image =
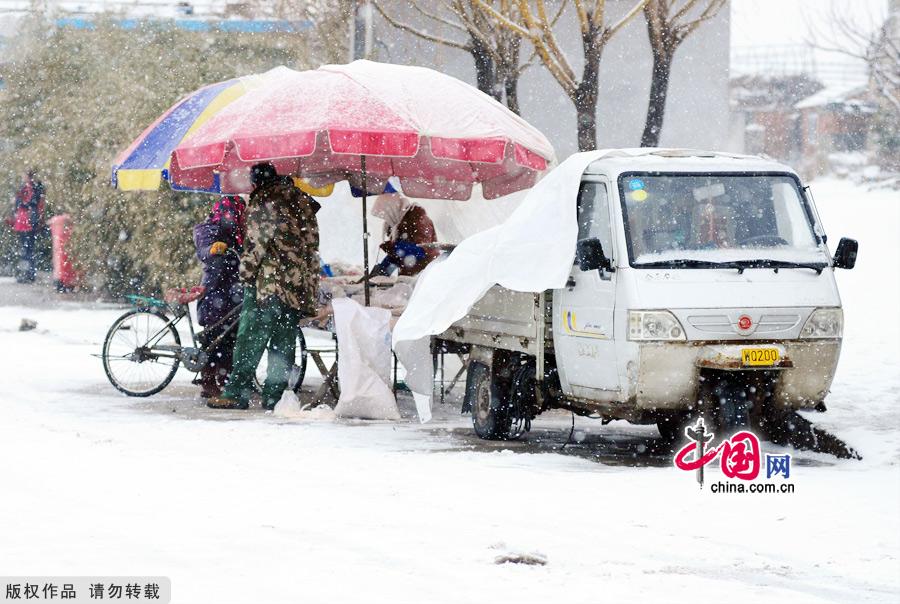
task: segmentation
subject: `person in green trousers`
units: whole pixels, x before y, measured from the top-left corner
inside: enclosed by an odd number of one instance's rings
[[[318,246],[319,240],[316,213],[320,206],[315,200],[294,186],[291,178],[278,176],[272,163],[254,165],[250,175],[255,188],[250,197],[245,252],[241,259],[240,275],[246,287],[234,351],[234,366],[220,397],[209,399],[207,405],[213,408],[234,409],[248,409],[253,389],[253,378],[263,354],[268,350],[267,376],[262,393],[263,409],[273,409],[287,385],[289,372],[294,363],[296,342],[301,318],[315,315],[319,280]]]

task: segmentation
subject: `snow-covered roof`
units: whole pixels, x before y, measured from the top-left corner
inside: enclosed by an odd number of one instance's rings
[[[854,84],[854,85],[829,86],[802,100],[795,104],[795,109],[803,109],[817,107],[822,107],[834,104],[840,104],[862,106],[867,105],[864,101],[858,98],[865,93],[867,89],[865,85]]]
[[[678,148],[626,148],[624,149],[606,149],[601,151],[602,155],[588,166],[586,173],[597,173],[636,170],[659,171],[742,171],[765,172],[795,172],[791,168],[779,162],[767,158],[728,152]]]
[[[44,10],[54,17],[69,15],[98,15],[104,13],[118,14],[126,18],[140,18],[153,17],[159,19],[170,19],[191,16],[198,18],[220,18],[229,13],[229,9],[239,3],[219,0],[48,0],[44,3]],[[33,3],[29,0],[0,0],[3,12],[25,14],[33,10]],[[257,14],[265,11],[257,10]]]
[[[134,29],[145,23],[162,21],[178,29],[197,32],[215,31],[252,33],[295,32],[310,29],[314,24],[309,18],[287,19],[280,18],[272,5],[263,3],[258,6],[235,0],[48,0],[46,8],[56,27],[61,28],[93,30],[96,26],[95,19],[102,15],[114,16],[114,25],[124,29]],[[0,37],[12,37],[18,33],[20,20],[32,11],[31,0],[0,0]]]

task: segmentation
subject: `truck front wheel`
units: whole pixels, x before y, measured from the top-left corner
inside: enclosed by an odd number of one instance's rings
[[[691,419],[690,414],[676,411],[661,411],[657,413],[656,421],[656,425],[662,439],[666,442],[672,444],[676,444],[685,439],[685,427],[689,424]]]
[[[508,402],[492,378],[491,369],[483,363],[473,361],[469,366],[466,387],[466,403],[472,409],[473,426],[476,433],[481,439],[498,440],[507,440],[510,435],[512,420]]]

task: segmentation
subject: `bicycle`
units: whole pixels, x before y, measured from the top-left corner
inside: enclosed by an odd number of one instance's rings
[[[128,396],[147,397],[162,391],[173,379],[180,365],[195,373],[203,368],[216,348],[231,331],[237,329],[241,308],[240,304],[217,322],[196,334],[188,305],[201,298],[206,291],[202,286],[196,286],[188,290],[169,290],[162,300],[148,296],[132,295],[124,296],[137,307],[126,312],[113,323],[104,340],[101,357],[107,378],[114,387]],[[306,342],[302,330],[298,330],[296,360],[289,377],[289,387],[298,394],[306,372],[307,358]],[[176,325],[186,318],[192,346],[183,346]],[[227,325],[219,336],[208,342],[204,335],[223,325]],[[255,387],[261,389],[258,369]]]

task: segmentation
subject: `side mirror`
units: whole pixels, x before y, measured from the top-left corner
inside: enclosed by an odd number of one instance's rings
[[[833,263],[833,268],[851,269],[855,266],[857,257],[858,247],[858,243],[855,239],[841,238],[834,254]]]
[[[577,242],[576,251],[576,261],[581,271],[588,271],[600,269],[608,270],[612,270],[612,265],[610,261],[606,256],[603,250],[600,240],[596,238],[589,238]]]

